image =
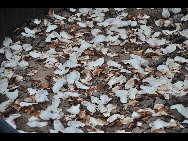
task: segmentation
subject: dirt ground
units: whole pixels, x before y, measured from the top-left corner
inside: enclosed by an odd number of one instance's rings
[[[117,109],[117,113],[131,117],[132,113],[138,109],[145,108],[153,108],[155,104],[164,104],[168,114],[173,115],[175,120],[181,122],[187,119],[175,110],[171,110],[169,107],[175,104],[180,103],[184,105],[187,104],[187,96],[182,97],[180,98],[170,95],[170,99],[166,100],[163,96],[157,95],[141,95],[136,98],[138,104],[133,106],[129,105],[126,110],[122,110],[123,104],[119,102],[119,98],[111,96],[108,97],[114,98],[108,103],[116,103],[118,108]],[[18,68],[15,72],[25,77],[25,81],[19,83],[20,86],[19,89],[20,100],[22,100],[28,96],[23,88],[26,87],[31,87],[35,89],[50,82],[54,85],[53,79],[47,80],[46,77],[49,76],[54,77],[53,71],[56,70],[53,68],[51,69],[43,67],[43,63],[41,60],[37,59],[28,58],[29,65],[34,66],[29,68],[23,69]],[[188,59],[188,51],[180,52],[177,50],[170,54],[159,56],[157,61],[152,59],[152,55],[145,53],[148,48],[148,44],[143,44],[136,46],[132,46],[130,43],[125,46],[105,46],[105,48],[109,48],[109,53],[118,53],[119,55],[114,57],[104,56],[105,62],[112,60],[117,62],[121,62],[123,60],[130,60],[130,54],[135,53],[135,51],[139,51],[142,50],[141,57],[149,61],[149,66],[154,68],[165,63],[168,57],[172,59],[176,56],[180,56]],[[148,124],[159,119],[160,119],[168,123],[172,117],[170,116],[162,116],[160,117],[148,117],[147,121],[141,126],[136,126],[136,123],[140,120],[136,120],[132,123],[122,125],[118,119],[110,125],[102,126],[97,126],[99,130],[103,130],[105,132],[112,133],[118,130],[125,130],[126,132],[141,133],[145,132],[150,134],[151,130]],[[35,127],[31,127],[27,126],[28,118],[35,114],[33,113],[26,114],[23,109],[17,112],[12,106],[11,108],[1,115],[7,118],[9,114],[17,113],[21,113],[21,117],[17,118],[15,122],[17,126],[17,130],[22,130],[26,132],[30,132],[49,133],[49,130],[53,128],[52,119],[47,126],[41,128]],[[28,43],[32,45],[34,50],[49,50],[48,45],[45,41],[45,36],[38,36],[34,39],[21,36],[20,37],[20,33],[24,30],[24,27],[32,28],[36,26],[32,24],[34,19],[31,19],[30,22],[24,24],[17,33],[12,38],[13,42],[20,41],[27,44]],[[124,11],[130,14],[128,16],[137,16],[140,14],[146,14],[152,16],[148,20],[147,24],[151,25],[155,31],[155,32],[163,30],[163,29],[155,25],[154,19],[158,19],[162,18],[162,9],[160,8],[151,9],[149,8],[140,9],[140,10],[133,8],[128,8]],[[37,105],[33,105],[34,109],[42,110],[51,104],[54,94],[52,91],[52,86],[51,85],[46,89],[49,93],[48,97],[50,102],[42,103]],[[184,65],[181,65],[181,73],[177,73],[173,79],[173,83],[180,81],[184,81],[185,77],[188,73],[188,70],[184,67],[188,67],[188,63]],[[188,127],[186,124],[184,129],[177,127],[175,128],[165,129],[165,133],[188,133]],[[100,74],[100,76],[93,79],[92,86],[96,86],[100,84],[105,84],[105,74]],[[71,107],[71,102],[62,100],[60,106],[59,106],[65,114],[70,114],[65,110]],[[188,8],[182,8],[182,11],[176,15],[172,15],[173,20],[178,22],[181,16],[188,13]],[[69,12],[63,9],[59,8],[55,8],[55,13],[56,13],[65,17],[71,16]],[[92,94],[98,97],[102,94],[108,94],[109,87],[106,85],[99,91]],[[113,17],[117,14],[111,7],[110,12],[107,12],[106,18]],[[173,43],[181,43],[187,39],[182,38],[176,41],[176,39],[170,39]],[[133,74],[129,73],[121,73],[126,77],[127,81],[132,78]],[[31,76],[26,75],[31,71],[36,69],[37,71],[35,75]],[[98,117],[104,118],[100,112],[96,112],[93,116],[97,118]],[[7,98],[1,94],[0,103],[7,100]],[[0,53],[0,63],[7,59]],[[183,29],[187,29],[188,27],[187,21],[183,25]],[[96,60],[98,58],[95,54],[89,58]],[[43,19],[45,18],[51,21],[48,15],[39,18]],[[44,24],[39,24],[41,30],[44,30]],[[62,118],[61,120],[62,124],[67,127],[66,123]],[[65,62],[65,58],[60,58],[60,62]],[[82,36],[86,41],[89,40],[87,36]],[[29,80],[37,80],[40,82],[29,82]],[[81,97],[85,99],[89,98],[85,95]],[[169,40],[165,35],[161,35],[162,37]],[[120,83],[118,86],[122,87],[125,85]],[[56,48],[57,51],[61,51],[61,48]],[[88,127],[81,127],[86,132],[88,132],[84,129]],[[124,68],[127,69],[128,68],[125,64]],[[130,30],[128,26],[126,30]],[[27,52],[23,52],[23,54],[27,54]],[[137,82],[141,85],[142,82]],[[100,27],[102,31],[105,30]],[[60,29],[56,29],[57,31]]]

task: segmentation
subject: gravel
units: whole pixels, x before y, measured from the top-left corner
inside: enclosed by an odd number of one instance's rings
[[[133,41],[129,41],[121,46],[117,45],[107,45],[107,41],[103,43],[104,47],[109,49],[110,54],[117,53],[118,56],[113,57],[102,54],[101,52],[93,47],[92,49],[86,49],[81,56],[86,58],[89,56],[89,61],[104,57],[105,63],[101,67],[97,67],[101,72],[98,76],[94,76],[89,85],[94,88],[92,95],[98,98],[104,94],[108,95],[112,100],[108,102],[111,104],[117,104],[117,108],[113,110],[114,114],[120,114],[125,117],[132,117],[133,112],[136,112],[141,109],[145,109],[147,112],[140,112],[141,116],[122,126],[120,119],[115,119],[113,122],[106,125],[93,127],[87,126],[81,128],[84,132],[100,130],[106,133],[113,133],[119,130],[125,130],[126,132],[139,133],[161,132],[172,133],[188,133],[188,129],[187,127],[183,129],[178,124],[174,127],[164,128],[159,131],[152,131],[151,125],[158,120],[169,123],[173,118],[177,124],[185,120],[184,116],[180,114],[177,110],[171,110],[170,107],[175,104],[183,104],[186,108],[188,105],[188,96],[178,96],[170,91],[164,87],[164,91],[156,94],[148,94],[149,89],[145,88],[145,92],[142,94],[136,94],[136,99],[134,100],[128,99],[126,104],[120,102],[120,98],[115,95],[111,88],[109,88],[107,84],[111,78],[110,75],[117,76],[120,74],[126,77],[126,82],[115,84],[112,86],[119,90],[124,90],[125,85],[128,80],[135,77],[133,88],[135,88],[141,93],[141,87],[150,86],[149,82],[142,82],[151,76],[158,80],[163,77],[168,79],[172,85],[180,81],[184,81],[187,76],[186,63],[182,64],[180,63],[181,68],[179,72],[176,69],[172,70],[174,77],[170,76],[157,70],[158,66],[167,64],[167,60],[172,59],[177,56],[186,57],[186,52],[182,52],[183,49],[176,48],[176,50],[171,53],[157,55],[157,53],[147,52],[149,48],[154,52],[159,48],[161,54],[162,49],[166,48],[168,43],[160,46],[152,46],[145,42],[141,44],[137,44]],[[42,58],[34,59],[31,57],[27,58],[30,67],[26,68],[15,68],[14,70],[15,74],[19,74],[24,77],[24,81],[18,82],[20,92],[18,100],[22,100],[30,96],[25,88],[42,89],[48,90],[49,96],[48,94],[49,101],[45,103],[41,103],[33,106],[35,110],[30,113],[32,114],[26,114],[25,110],[31,109],[32,106],[23,108],[19,111],[16,111],[14,106],[11,114],[20,113],[23,115],[15,120],[18,130],[22,130],[26,132],[33,132],[46,133],[53,132],[49,129],[54,129],[55,121],[56,119],[49,119],[47,127],[37,128],[32,128],[27,125],[28,119],[35,114],[38,118],[40,111],[45,109],[52,104],[53,97],[58,95],[53,93],[52,89],[55,79],[60,78],[60,75],[55,75],[54,71],[58,68],[54,66],[51,68],[44,67],[44,63],[48,58],[44,59]],[[25,27],[32,29],[38,25],[33,23],[34,19],[31,19],[22,26],[20,30],[13,38],[13,42],[21,41],[21,43],[30,44],[33,46],[32,50],[41,51],[45,52],[51,50],[50,46],[55,47],[55,51],[59,53],[64,53],[64,48],[68,48],[71,49],[67,52],[74,52],[72,48],[69,48],[72,45],[63,41],[57,42],[63,45],[57,45],[56,43],[58,39],[54,39],[53,43],[45,43],[46,35],[45,34],[46,27],[42,21],[38,26],[39,26],[44,34],[36,34],[35,38],[19,36]],[[95,118],[101,118],[104,122],[110,117],[106,117],[97,110],[93,115],[81,102],[83,98],[86,101],[90,101],[91,97],[86,94],[89,91],[77,88],[74,90],[81,94],[80,99],[71,97],[61,100],[59,107],[69,120],[77,120],[83,122],[87,119],[78,117],[78,115],[72,118],[67,110],[74,105],[80,104],[81,110],[85,111],[85,114]],[[160,27],[156,25],[154,20],[160,19],[164,20],[165,18],[161,15],[163,9],[159,8],[151,9],[147,8],[139,9],[128,8],[123,11],[130,13],[124,18],[127,20],[134,20],[133,16],[137,16],[140,14],[146,14],[151,16],[147,21],[146,25],[152,27],[150,32],[162,32],[162,30],[176,30],[175,26],[171,25],[167,27]],[[120,72],[120,70],[111,68],[106,65],[107,61],[112,60],[122,64],[123,61],[130,60],[135,61],[130,54],[135,54],[148,61],[148,65],[137,65],[141,68],[137,70],[134,68],[140,60],[139,59],[131,65],[128,63],[122,65],[122,68],[126,69],[132,73]],[[73,36],[77,32],[81,31],[85,34],[79,38],[85,40],[88,42],[94,38],[86,32],[93,28],[80,28],[75,22],[73,25],[76,31],[70,32],[70,24],[71,22],[66,19],[63,24],[54,31],[60,32],[62,27],[66,33],[68,33]],[[171,13],[170,20],[176,23],[182,23],[182,28],[187,29],[187,22],[182,22],[181,19],[187,13],[184,8],[180,13],[176,14]],[[173,44],[177,44],[182,45],[183,42],[187,40],[185,36],[169,36],[162,34],[158,37],[169,40]],[[62,8],[54,8],[55,13],[68,18],[74,14]],[[81,67],[76,67],[70,68],[68,75],[72,70],[77,70],[80,74],[80,79],[85,77],[81,72],[84,68],[82,61],[78,60],[78,64],[82,64]],[[106,12],[105,20],[110,17],[114,18],[119,14],[114,8],[110,8],[110,11]],[[70,57],[71,53],[65,54],[57,57],[58,62],[64,64]],[[94,26],[102,30],[102,34],[106,36],[108,34],[104,31],[110,27],[97,26],[94,21]],[[67,120],[63,115],[59,120],[66,129],[67,126]],[[49,16],[51,15],[47,15],[42,18],[42,20],[46,19],[54,25],[54,19]],[[133,27],[123,27],[131,33],[134,29],[139,28],[139,26]],[[26,75],[35,68],[39,71],[32,76]],[[73,89],[67,84],[62,87],[62,91]],[[0,103],[6,101],[7,97],[1,94]],[[153,109],[156,104],[164,105],[164,107],[157,109]],[[142,74],[142,70],[151,69],[148,74]],[[0,62],[5,61],[6,60],[4,56],[0,54]],[[169,100],[164,98],[163,92],[169,94]],[[162,113],[160,116],[153,116],[151,112]],[[9,85],[14,84],[15,76],[10,80]],[[100,84],[104,84],[104,87],[100,90],[96,90]],[[82,16],[82,22],[86,21],[88,16]],[[73,46],[80,50],[80,44],[75,44]],[[140,126],[135,125],[139,120],[142,123],[144,123]],[[88,51],[95,52],[92,55],[87,55]],[[6,111],[6,116],[10,115],[9,111]],[[24,56],[30,52],[23,52]],[[168,115],[163,115],[163,112],[170,114]],[[136,40],[140,41],[140,39],[136,36]],[[125,40],[120,38],[121,42]],[[71,86],[75,87],[76,83]],[[94,69],[90,71],[93,73]],[[66,66],[63,70],[67,69]]]

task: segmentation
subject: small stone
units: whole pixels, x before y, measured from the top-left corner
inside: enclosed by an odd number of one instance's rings
[[[186,22],[182,24],[182,29],[184,30],[188,29],[188,22]]]
[[[62,57],[60,57],[59,60],[60,64],[61,62],[62,64],[66,62],[66,60]]]
[[[178,96],[177,98],[177,102],[184,105],[184,106],[188,106],[188,96]]]
[[[167,133],[177,133],[179,132],[175,131],[169,129],[164,131]]]
[[[173,18],[174,22],[179,23],[181,22],[181,18],[185,15],[181,14],[176,14],[178,15],[174,15]]]
[[[132,132],[135,133],[140,133],[144,132],[144,130],[139,128],[140,127],[135,127],[137,128],[134,128]]]
[[[184,119],[183,115],[181,114],[175,109],[176,110],[172,110],[172,113],[175,118],[179,121],[182,122]]]
[[[184,128],[188,128],[188,124],[182,124]]]
[[[158,60],[150,61],[149,64],[150,67],[156,67],[160,65],[161,65],[166,62],[167,58],[166,59],[163,55],[161,58],[160,56]]]
[[[167,106],[169,106],[169,107],[173,105],[177,104],[177,100],[176,97],[169,95],[170,96],[169,100],[165,101],[167,102]]]
[[[155,104],[163,104],[163,106],[166,102],[166,101],[161,99],[157,97],[155,101]]]
[[[148,124],[144,123],[142,126],[142,128],[146,130],[146,129],[150,128]]]
[[[45,41],[41,41],[38,45],[39,48],[45,47],[46,46],[46,42]]]
[[[16,74],[19,74],[23,76],[26,76],[27,72],[27,70],[26,69],[18,68],[14,70]]]
[[[25,86],[29,88],[32,87],[32,83],[26,82],[27,81],[22,81],[18,84],[21,86]]]
[[[181,132],[182,128],[180,127],[175,127],[171,130],[178,132]]]
[[[188,133],[188,128],[184,128],[184,130],[183,128],[181,132],[184,133]]]
[[[62,52],[63,50],[63,48],[57,47],[55,49],[56,52]]]

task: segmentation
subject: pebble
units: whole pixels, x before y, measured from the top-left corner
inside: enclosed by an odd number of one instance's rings
[[[149,128],[150,128],[148,124],[144,123],[142,126],[142,128],[146,129],[145,130]]]
[[[188,96],[178,96],[177,98],[177,102],[184,105],[184,106],[188,106]]]
[[[157,97],[155,101],[155,104],[163,104],[163,106],[166,102],[166,101],[161,99]]]
[[[175,131],[169,129],[164,131],[167,133],[177,133],[179,132]]]
[[[181,18],[185,15],[181,14],[177,14],[176,16],[176,13],[173,17],[174,22],[179,23],[181,23]]]
[[[176,110],[172,110],[172,113],[175,118],[179,121],[182,122],[184,120],[184,116],[181,114],[175,109]]]
[[[45,41],[41,41],[38,45],[39,48],[45,47],[46,46],[46,42]]]
[[[188,22],[186,22],[182,24],[182,29],[184,30],[188,29]]]
[[[184,130],[183,128],[181,132],[184,133],[188,133],[188,128],[184,128]]]
[[[135,133],[140,133],[144,132],[144,130],[139,128],[140,127],[137,127],[133,129],[132,132]]]
[[[29,88],[32,87],[32,83],[26,82],[27,81],[23,81],[18,84],[21,86],[25,86]]]
[[[182,128],[180,127],[175,127],[171,129],[173,130],[171,131],[181,132]]]

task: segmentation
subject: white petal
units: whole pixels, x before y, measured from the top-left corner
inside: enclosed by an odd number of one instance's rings
[[[32,122],[28,122],[27,125],[31,127],[44,127],[48,125],[48,122],[42,122],[34,121],[30,121]]]
[[[92,36],[97,36],[98,33],[102,33],[103,32],[99,29],[95,29],[91,30],[91,32]]]
[[[158,119],[152,123],[149,124],[150,128],[151,126],[153,130],[160,129],[168,126],[169,124],[159,119]]]
[[[36,102],[39,103],[43,103],[50,100],[48,98],[47,96],[48,94],[47,90],[38,90],[35,95]]]
[[[104,35],[98,35],[94,38],[94,42],[95,44],[100,43],[108,40],[107,39]]]
[[[95,113],[96,111],[96,105],[87,101],[83,101],[82,104],[87,107],[87,108],[91,113]]]
[[[175,104],[177,105],[173,105],[169,108],[173,109],[177,109],[179,113],[180,113],[187,118],[188,118],[188,108],[186,108],[181,104]]]
[[[75,92],[64,92],[64,94],[70,96],[75,97],[79,97],[81,95]]]
[[[79,49],[81,52],[85,50],[86,49],[87,49],[92,46],[92,45],[88,43],[87,43],[84,39],[81,43],[80,49]]]
[[[95,61],[92,61],[88,63],[88,68],[89,70],[94,69],[93,67],[101,66],[104,62],[104,58],[100,58]]]
[[[5,121],[15,129],[16,129],[16,126],[14,120],[15,119],[21,116],[21,114],[13,114],[9,116]]]
[[[4,112],[9,105],[9,103],[12,101],[10,100],[3,102],[0,104],[0,112]]]
[[[11,100],[15,100],[18,96],[18,90],[17,89],[13,92],[6,92],[6,96]]]
[[[29,88],[27,89],[30,95],[32,95],[36,94],[37,90],[35,89]]]
[[[33,116],[27,120],[30,122],[35,121],[39,121],[41,120],[37,117]]]
[[[20,105],[22,107],[26,107],[30,106],[34,104],[35,104],[37,103],[33,103],[21,102]]]
[[[108,67],[109,66],[113,66],[118,68],[122,66],[121,65],[114,61],[110,60],[108,61],[107,62]]]
[[[166,47],[163,51],[164,54],[171,53],[175,51],[176,49],[176,45],[170,45]]]
[[[89,87],[85,85],[84,85],[78,81],[74,82],[76,83],[76,87],[82,89],[89,89]]]
[[[115,92],[116,94],[116,96],[120,97],[120,101],[123,103],[127,103],[127,99],[128,91],[126,90],[119,90]]]
[[[168,8],[163,8],[162,14],[164,18],[168,18],[170,15],[169,10],[168,12]]]
[[[30,51],[32,48],[33,47],[29,44],[23,44],[22,46],[25,51]]]
[[[10,49],[5,49],[5,55],[6,59],[11,60],[11,59],[13,55],[13,54]]]
[[[133,100],[136,98],[136,94],[138,94],[138,90],[135,88],[131,88],[131,90],[130,88],[128,92],[129,94],[129,98]]]
[[[80,27],[85,28],[87,26],[86,23],[81,22],[77,22],[77,23]]]
[[[70,107],[72,108],[67,109],[68,112],[74,115],[78,114],[80,111],[80,104],[79,104],[75,106]]]
[[[12,43],[12,39],[7,37],[5,37],[5,40],[3,42],[3,46],[7,47]]]
[[[62,79],[64,80],[57,81],[54,85],[52,89],[54,93],[57,93],[66,82],[66,79]]]
[[[101,101],[105,104],[106,104],[113,98],[109,98],[108,95],[103,94],[103,95],[100,96]]]
[[[180,12],[181,10],[181,8],[173,8],[171,9],[174,14],[175,12],[175,14]]]
[[[40,118],[44,120],[48,120],[53,117],[53,115],[50,111],[46,110],[47,111],[41,111],[40,116]]]
[[[56,29],[57,27],[57,25],[49,25],[47,28],[46,32],[51,32],[51,31]]]
[[[0,93],[4,93],[7,89],[8,85],[8,79],[6,78],[2,79],[0,79]]]
[[[67,125],[71,127],[77,127],[75,128],[80,127],[84,127],[85,125],[85,124],[79,121],[68,121]]]
[[[134,111],[132,114],[132,118],[136,118],[134,119],[140,118],[140,115],[136,112]]]
[[[24,67],[22,68],[29,66],[29,63],[27,61],[23,60],[18,64],[20,67]]]
[[[25,29],[24,27],[25,32],[28,34],[35,34],[35,31],[34,30],[30,30],[30,29],[26,27]]]
[[[64,129],[63,133],[84,133],[81,129],[73,127],[68,127]]]
[[[54,127],[55,131],[59,132],[57,131],[59,131],[63,132],[64,128],[64,127],[60,121],[58,120],[54,120]]]
[[[67,80],[68,84],[73,84],[74,82],[79,80],[80,78],[80,73],[79,72],[74,70],[75,71],[73,71],[69,74],[67,76]]]
[[[41,20],[37,19],[36,20],[35,18],[34,23],[38,25],[39,24],[41,23]]]
[[[102,126],[105,124],[100,120],[97,119],[93,117],[90,117],[90,119],[89,124],[93,126],[98,126],[96,125]]]
[[[13,44],[15,45],[10,46],[11,49],[17,51],[17,50],[21,50],[22,48],[22,46],[17,44]]]
[[[111,123],[112,122],[116,120],[119,116],[119,114],[115,114],[111,116],[107,119],[107,122]]]
[[[182,58],[184,57],[177,56],[174,58],[174,62],[175,61],[183,63],[184,62],[188,63],[188,59]]]

